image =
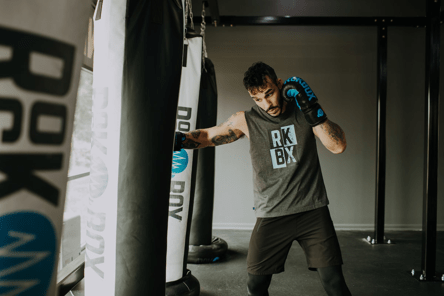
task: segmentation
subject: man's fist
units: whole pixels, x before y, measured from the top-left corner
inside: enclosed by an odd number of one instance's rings
[[[286,80],[281,90],[281,94],[284,100],[288,102],[295,100],[298,107],[303,112],[308,123],[313,127],[322,123],[327,120],[327,116],[321,107],[317,102],[317,98],[314,93],[306,82],[302,78],[296,77],[292,77]]]
[[[176,132],[175,135],[175,139],[173,151],[180,151],[183,147],[183,142],[185,141],[186,137],[182,132]]]

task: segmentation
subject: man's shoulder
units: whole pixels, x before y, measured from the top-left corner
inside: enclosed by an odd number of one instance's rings
[[[232,118],[234,122],[241,124],[243,124],[246,120],[246,111],[239,111],[234,114],[233,114],[231,118]]]
[[[246,118],[246,111],[239,111],[232,115],[231,120],[232,118],[232,123],[234,127],[240,130],[249,137],[248,128]]]
[[[259,113],[258,107],[259,106],[255,105],[251,107],[250,110],[242,111],[243,112],[245,117],[254,115]]]

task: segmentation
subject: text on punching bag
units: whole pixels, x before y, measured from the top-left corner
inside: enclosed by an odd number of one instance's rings
[[[182,216],[178,213],[182,212],[184,199],[183,194],[185,190],[185,181],[171,181],[170,197],[170,201],[169,205],[170,209],[169,212],[169,216],[182,222]],[[178,108],[177,121],[178,130],[182,132],[190,132],[190,121],[192,112],[192,108],[179,106]],[[183,167],[182,171],[186,169]]]
[[[10,50],[12,54],[10,59],[0,62],[0,79],[12,79],[17,90],[13,93],[22,93],[24,97],[4,97],[0,90],[0,112],[5,112],[12,115],[11,128],[3,128],[1,132],[1,142],[8,145],[15,145],[16,149],[7,149],[10,151],[14,150],[18,153],[0,153],[0,170],[8,176],[0,184],[0,199],[24,189],[32,192],[35,196],[43,199],[55,206],[59,205],[59,190],[54,184],[35,175],[35,171],[57,171],[62,169],[63,159],[66,155],[66,150],[63,146],[66,136],[66,125],[69,105],[67,101],[61,101],[57,103],[39,101],[38,94],[48,94],[57,99],[65,99],[71,86],[75,48],[74,46],[52,39],[36,35],[8,29],[0,28],[0,44]],[[31,57],[35,52],[63,62],[63,69],[60,77],[55,78],[33,73],[31,65],[32,61]],[[29,139],[30,143],[37,146],[60,147],[60,151],[56,153],[35,153],[22,151],[22,141],[26,141],[25,136]],[[58,118],[61,123],[57,131],[49,131],[42,129],[39,125],[40,119],[44,117]],[[22,133],[26,130],[30,132],[26,135]]]
[[[107,156],[108,158],[108,128],[109,98],[108,88],[95,88],[93,91],[93,103],[92,138],[90,180],[90,194],[89,203],[93,206],[96,202],[103,203],[106,198],[105,192],[108,185],[109,174]],[[106,270],[102,267],[105,262],[105,255],[106,247],[104,235],[106,227],[106,212],[93,211],[89,207],[87,218],[87,232],[85,268],[91,268],[100,278],[104,279]]]

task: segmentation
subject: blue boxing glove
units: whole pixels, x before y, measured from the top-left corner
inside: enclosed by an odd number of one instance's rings
[[[327,117],[325,113],[321,107],[317,102],[317,98],[314,93],[308,85],[302,78],[298,77],[291,77],[285,81],[283,86],[281,90],[281,97],[288,102],[295,100],[298,107],[303,112],[308,123],[313,127],[322,123],[326,121]]]
[[[184,147],[183,144],[183,143],[186,139],[186,137],[184,133],[180,132],[176,132],[175,135],[175,139],[173,151],[179,151]]]

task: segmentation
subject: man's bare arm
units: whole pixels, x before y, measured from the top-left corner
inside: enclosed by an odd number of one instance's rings
[[[327,119],[325,122],[312,128],[314,133],[321,141],[326,148],[333,153],[337,154],[341,153],[345,150],[347,145],[344,131],[342,130],[340,126],[333,122]]]
[[[219,145],[231,143],[235,141],[244,136],[244,126],[243,122],[245,121],[244,112],[238,112],[230,117],[230,118],[223,123],[217,126],[209,128],[196,130],[183,134],[185,134],[186,139],[183,143],[183,149],[195,149],[209,147],[219,146]]]

